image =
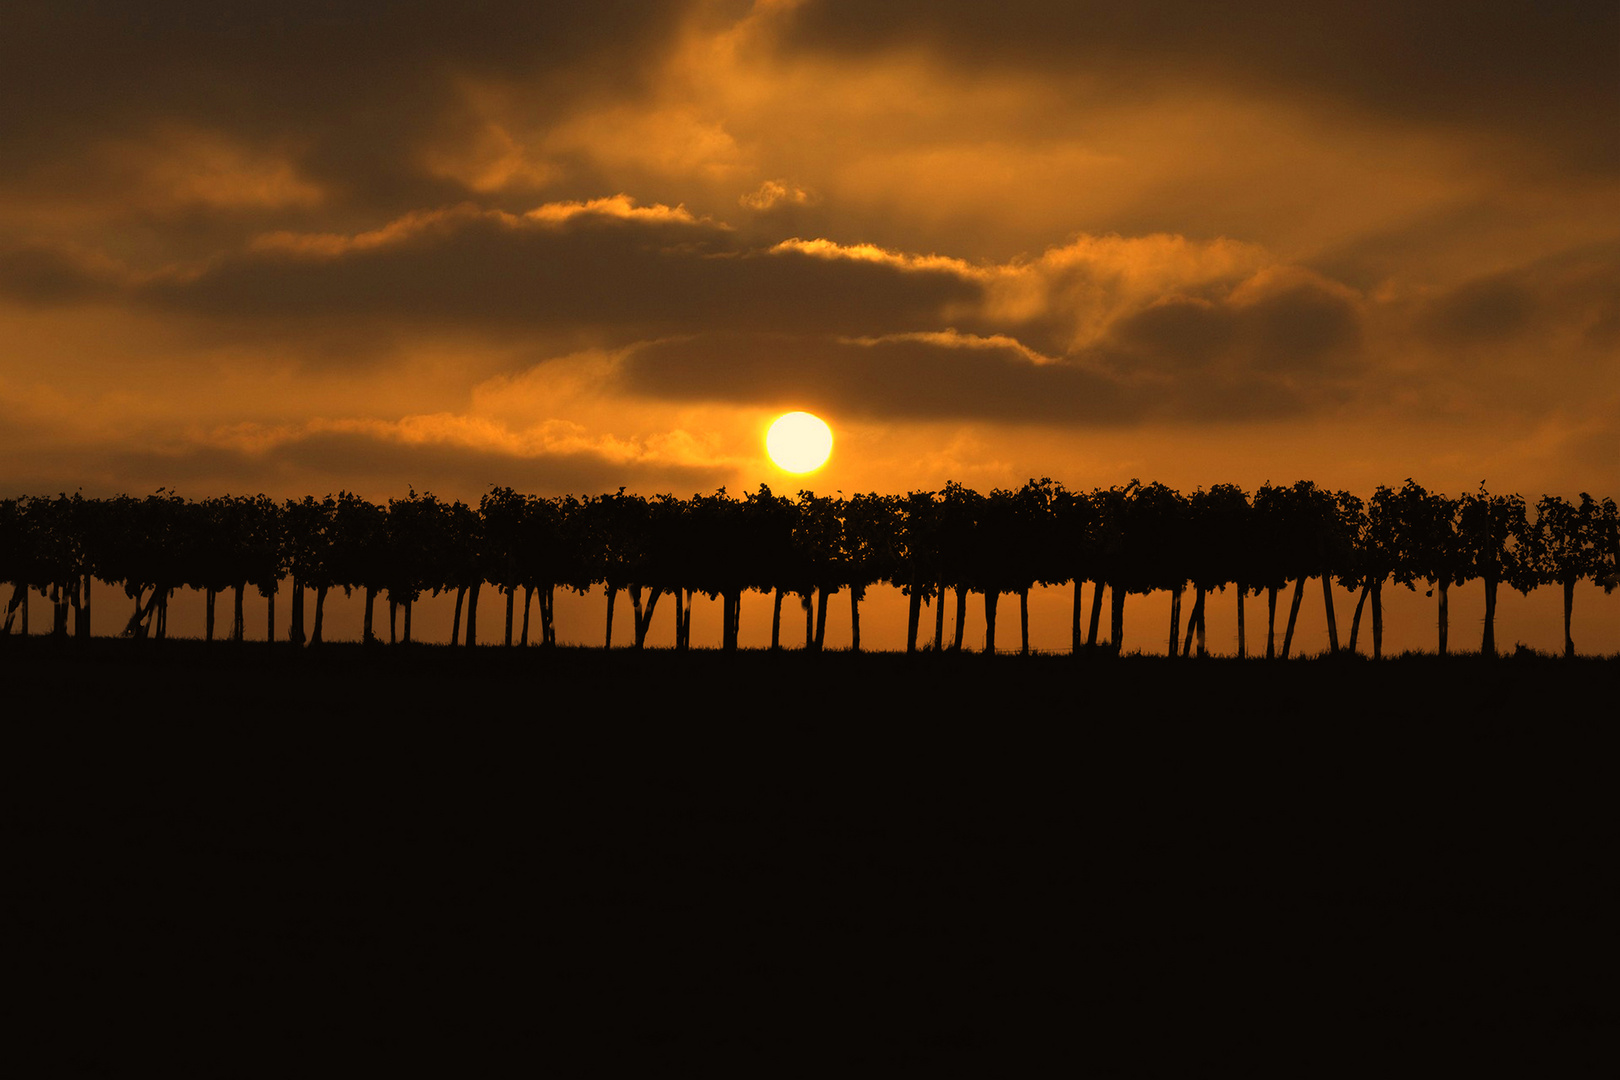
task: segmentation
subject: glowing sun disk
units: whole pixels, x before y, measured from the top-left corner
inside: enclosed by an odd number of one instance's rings
[[[830,455],[833,443],[833,435],[827,424],[812,414],[800,411],[783,414],[772,423],[766,435],[766,449],[773,462],[783,470],[794,473],[807,473],[822,466]]]

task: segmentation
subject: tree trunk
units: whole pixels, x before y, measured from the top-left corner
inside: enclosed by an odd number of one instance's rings
[[[1201,627],[1205,598],[1205,589],[1199,585],[1195,590],[1195,601],[1188,617],[1181,647],[1182,658],[1186,658],[1190,655],[1192,647],[1195,628]],[[1204,655],[1201,642],[1199,656]]]
[[[859,652],[861,647],[860,640],[860,615],[859,606],[864,590],[862,586],[855,584],[851,584],[850,588],[852,631],[851,652]]]
[[[267,595],[267,645],[273,645],[276,640],[275,628],[276,622],[275,618],[276,596],[277,591],[273,584]]]
[[[734,652],[738,649],[740,640],[740,603],[741,589],[725,593],[726,607],[726,651]],[[818,627],[818,648],[820,647],[819,634],[822,628]],[[825,596],[823,596],[823,614],[825,613]]]
[[[542,644],[553,648],[556,644],[554,615],[554,606],[555,584],[548,581],[542,588],[540,594],[540,603],[542,634]]]
[[[1087,646],[1096,646],[1099,630],[1101,607],[1105,589],[1105,583],[1099,579],[1093,582],[1093,588],[1092,601],[1087,639]]]
[[[1372,583],[1372,598],[1373,650],[1373,658],[1377,660],[1382,658],[1382,648],[1383,616],[1381,598],[1382,580]]]
[[[412,620],[413,598],[408,598],[404,601],[403,626],[403,644],[408,645],[412,644]]]
[[[244,599],[245,583],[239,583],[235,587],[232,636],[231,640],[239,643],[243,640],[245,631],[244,616]]]
[[[304,588],[301,579],[294,577],[291,584],[291,609],[289,635],[289,640],[295,645],[303,645],[305,641],[304,624]]]
[[[465,597],[467,590],[466,585],[460,585],[457,589],[453,620],[451,646],[455,647],[459,645],[460,639],[460,629]]]
[[[1302,575],[1296,582],[1285,633],[1285,638],[1281,656],[1284,660],[1288,659],[1291,653],[1291,645],[1301,604],[1304,586],[1306,578]]]
[[[1324,573],[1321,580],[1323,588],[1325,613],[1329,642],[1329,655],[1336,655],[1339,650],[1339,646],[1332,591],[1332,574]]]
[[[1484,656],[1493,657],[1497,655],[1494,628],[1494,620],[1498,582],[1495,578],[1486,577],[1484,582],[1485,586],[1485,606],[1484,629],[1481,651]]]
[[[314,620],[310,645],[319,645],[322,641],[324,610],[324,603],[329,587],[321,584],[316,591],[316,600]]]
[[[908,603],[907,641],[906,650],[908,654],[915,653],[916,649],[921,613],[921,592],[913,576]]]
[[[1195,607],[1197,615],[1197,631],[1198,637],[1197,654],[1200,659],[1207,656],[1206,638],[1207,634],[1206,601],[1206,590],[1200,587]]]
[[[685,621],[689,595],[682,588],[677,588],[674,592],[676,608],[675,613],[676,630],[675,635],[675,648],[679,651],[686,649]]]
[[[1237,654],[1239,659],[1246,658],[1246,639],[1245,604],[1246,586],[1241,582],[1235,583],[1237,595]]]
[[[1364,583],[1354,610],[1348,646],[1349,651],[1353,654],[1356,650],[1358,634],[1364,606],[1371,590],[1371,579],[1367,578]]]
[[[390,646],[397,644],[397,619],[399,603],[390,595],[389,604],[390,640]]]
[[[470,648],[477,646],[477,617],[478,605],[483,581],[481,577],[472,582],[469,588],[467,616],[466,639],[466,646]]]
[[[1448,606],[1449,580],[1444,578],[1437,583],[1438,599],[1437,610],[1438,630],[1438,654],[1443,657],[1448,655],[1448,629],[1449,625]]]
[[[1114,583],[1111,588],[1111,636],[1110,647],[1116,656],[1122,655],[1123,627],[1123,615],[1126,591],[1120,583]]]
[[[504,633],[504,646],[509,648],[513,646],[515,602],[515,584],[509,581],[504,586],[506,593],[505,632]]]
[[[362,643],[369,644],[376,640],[373,630],[374,624],[374,603],[376,595],[376,589],[368,584],[366,591]]]
[[[75,636],[88,639],[92,636],[91,605],[91,594],[93,575],[86,573],[82,579],[82,602],[79,606],[78,619],[75,629]]]
[[[1278,592],[1277,586],[1271,584],[1268,588],[1268,621],[1266,655],[1267,660],[1275,659],[1275,626],[1276,604]]]
[[[984,589],[984,606],[986,625],[984,644],[984,652],[988,655],[993,655],[996,650],[995,640],[997,607],[999,600],[999,593],[994,587]]]
[[[523,612],[519,645],[525,648],[529,643],[530,618],[534,589],[533,584],[525,584],[525,601]]]
[[[604,649],[612,649],[613,618],[618,587],[609,585],[607,589],[606,622],[605,640]]]
[[[212,642],[214,635],[217,592],[214,588],[208,586],[205,590],[205,642]]]
[[[144,586],[137,586],[134,598],[134,610],[123,631],[123,636],[139,639],[146,637],[144,622],[149,616],[156,601],[156,592],[149,600],[143,601],[145,590]],[[27,631],[27,586],[18,586],[22,591],[21,605],[24,616],[22,632],[26,637]],[[13,604],[18,603],[14,596]]]
[[[956,595],[956,617],[953,649],[960,653],[963,644],[967,599],[967,589],[965,585],[958,584],[955,589]]]
[[[1020,607],[1021,639],[1021,646],[1020,655],[1025,656],[1029,655],[1028,588],[1019,589]]]
[[[1081,651],[1083,643],[1082,626],[1082,615],[1083,611],[1082,594],[1083,579],[1077,575],[1073,581],[1073,594],[1071,628],[1071,653],[1077,656]]]
[[[1167,657],[1174,659],[1179,650],[1180,616],[1184,586],[1178,584],[1172,589]]]
[[[823,650],[826,624],[826,618],[829,596],[828,589],[824,586],[820,589],[817,605],[815,633],[815,651],[819,652]]]
[[[813,593],[802,594],[801,604],[805,614],[806,625],[805,644],[805,651],[814,651],[814,598]]]
[[[11,633],[17,610],[25,598],[25,586],[18,584],[13,584],[12,596],[5,609],[5,616],[4,629],[0,632],[7,636]]]
[[[945,611],[946,585],[942,574],[934,601],[936,606],[935,619],[936,623],[935,632],[934,648],[936,652],[942,651],[944,647],[943,640],[943,634]]]
[[[780,651],[780,635],[781,613],[784,591],[779,585],[774,592],[771,643],[771,651]]]
[[[1566,578],[1563,582],[1563,597],[1565,642],[1564,647],[1564,657],[1573,659],[1576,655],[1574,643],[1572,639],[1572,611],[1575,587],[1575,578]]]
[[[655,609],[663,590],[657,587],[652,588],[644,612],[640,603],[640,586],[632,586],[632,599],[636,610],[635,625],[635,649],[642,649],[649,631]]]

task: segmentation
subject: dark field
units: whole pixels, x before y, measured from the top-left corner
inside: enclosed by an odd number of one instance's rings
[[[988,1072],[1028,1074],[1042,1057],[1077,1075],[1200,1075],[1220,1071],[1439,1073],[1481,1053],[1538,1075],[1582,1075],[1611,1067],[1616,1026],[1617,661],[1463,657],[1273,663],[1145,658],[555,651],[263,647],[93,640],[87,649],[13,638],[0,643],[17,928],[44,959],[36,1002],[75,1031],[54,1047],[64,1072],[117,1073],[157,1060],[179,1075],[421,1067],[483,1074],[515,1054],[522,1069],[571,1074],[643,1066],[781,1075],[890,1072],[977,1062]]]

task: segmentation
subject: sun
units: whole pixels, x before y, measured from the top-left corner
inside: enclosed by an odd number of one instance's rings
[[[783,470],[793,473],[808,473],[822,466],[830,455],[833,444],[832,431],[823,420],[807,412],[797,411],[779,416],[771,425],[766,435],[766,449],[773,462]]]

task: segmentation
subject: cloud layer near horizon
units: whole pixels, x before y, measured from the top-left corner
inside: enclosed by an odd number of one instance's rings
[[[510,3],[389,5],[359,16],[301,4],[265,9],[164,1],[121,14],[98,4],[24,4],[0,49],[0,425],[5,492],[195,485],[198,489],[399,493],[408,485],[470,498],[494,482],[542,491],[792,486],[762,459],[761,425],[784,408],[818,408],[840,432],[840,450],[818,486],[886,490],[1055,475],[1079,487],[1142,474],[1181,486],[1303,477],[1354,487],[1418,476],[1431,486],[1565,492],[1620,489],[1620,223],[1620,99],[1611,61],[1620,21],[1612,4],[1347,5],[1230,7],[1050,3],[857,5],[838,0],[597,4],[561,13]]]

